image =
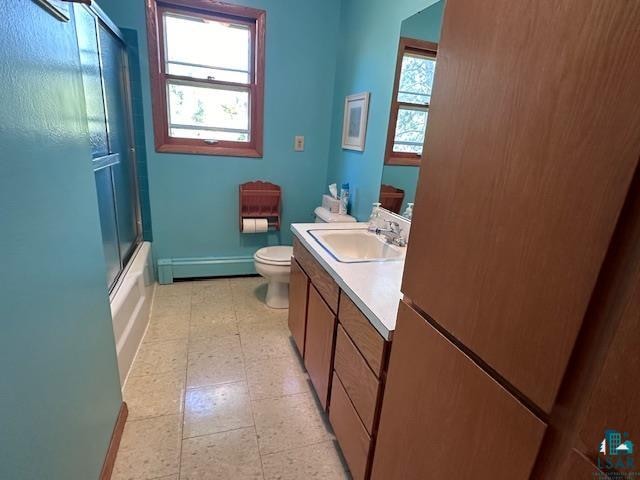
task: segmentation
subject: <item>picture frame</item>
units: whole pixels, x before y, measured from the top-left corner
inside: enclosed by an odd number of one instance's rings
[[[61,21],[66,22],[70,21],[70,5],[67,1],[61,0],[33,0],[38,4],[56,18]]]
[[[368,113],[370,97],[370,92],[365,92],[347,96],[345,100],[343,125],[342,148],[348,150],[365,151],[366,134],[368,121]]]

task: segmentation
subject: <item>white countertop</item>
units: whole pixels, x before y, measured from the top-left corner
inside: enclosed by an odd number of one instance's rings
[[[365,315],[376,329],[385,339],[390,340],[395,327],[399,301],[402,297],[400,289],[405,260],[397,261],[350,263],[340,263],[314,238],[307,232],[311,230],[326,230],[367,229],[368,223],[333,224],[321,223],[309,223],[307,224],[292,224],[291,229],[293,233],[327,271],[340,287]]]

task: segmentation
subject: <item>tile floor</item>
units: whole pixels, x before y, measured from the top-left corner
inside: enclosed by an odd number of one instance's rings
[[[149,327],[125,387],[124,396],[130,410],[113,474],[113,480],[212,480],[263,479],[267,480],[348,479],[349,475],[336,448],[330,427],[311,390],[309,381],[291,341],[287,325],[287,312],[268,309],[263,302],[266,286],[262,278],[251,277],[183,282],[157,287]]]

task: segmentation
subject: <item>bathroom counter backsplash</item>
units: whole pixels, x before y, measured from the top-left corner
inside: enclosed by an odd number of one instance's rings
[[[332,224],[309,223],[305,224],[292,224],[291,229],[293,233],[327,271],[349,298],[354,302],[380,334],[389,341],[395,328],[399,300],[403,297],[400,290],[404,265],[404,261],[345,263],[339,262],[327,251],[309,234],[309,230],[324,230],[333,229],[338,230],[361,229],[367,229],[368,223]]]

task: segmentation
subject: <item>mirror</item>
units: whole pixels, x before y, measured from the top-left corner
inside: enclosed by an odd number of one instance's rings
[[[403,21],[401,27],[390,118],[379,201],[382,207],[395,213],[404,214],[414,201],[420,166],[426,147],[424,141],[428,120],[429,106],[437,56],[437,43],[439,39],[445,0],[441,0]]]

